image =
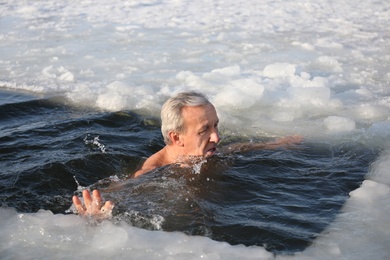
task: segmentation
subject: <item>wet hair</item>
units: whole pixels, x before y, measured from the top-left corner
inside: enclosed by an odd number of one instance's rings
[[[182,114],[183,108],[189,106],[203,106],[211,104],[207,98],[202,94],[197,92],[182,92],[168,99],[164,104],[161,111],[161,130],[164,140],[165,144],[171,144],[171,141],[169,137],[169,132],[173,131],[179,133],[185,133],[186,129],[185,123]]]

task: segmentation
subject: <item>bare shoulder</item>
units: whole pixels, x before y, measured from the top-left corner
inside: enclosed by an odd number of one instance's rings
[[[136,177],[153,170],[153,169],[164,166],[165,164],[164,162],[166,161],[164,153],[164,149],[161,149],[160,151],[154,154],[147,159],[143,164],[140,169],[139,169],[134,173],[133,177]]]

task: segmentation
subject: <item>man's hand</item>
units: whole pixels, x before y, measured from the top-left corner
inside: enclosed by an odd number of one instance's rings
[[[290,136],[279,138],[272,142],[263,143],[259,142],[236,143],[231,144],[220,148],[219,151],[225,154],[239,153],[243,153],[251,151],[258,150],[276,149],[282,147],[292,147],[297,144],[301,143],[303,141],[303,137],[298,135],[292,135],[294,136]]]
[[[72,200],[75,207],[79,215],[84,216],[90,216],[96,219],[106,219],[110,217],[111,217],[111,213],[114,206],[114,205],[111,201],[107,201],[102,207],[102,199],[99,191],[95,190],[92,193],[92,199],[88,190],[83,190],[84,206],[83,204],[77,196],[73,196]]]
[[[292,135],[294,136],[289,136],[280,138],[274,141],[273,143],[274,145],[281,146],[290,146],[301,143],[303,141],[303,137],[298,135]]]

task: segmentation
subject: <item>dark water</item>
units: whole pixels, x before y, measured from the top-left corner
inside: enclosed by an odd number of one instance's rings
[[[259,245],[275,253],[290,253],[303,250],[331,223],[348,197],[349,192],[359,187],[379,151],[373,150],[359,143],[349,142],[334,144],[304,142],[294,149],[255,151],[244,154],[219,155],[197,166],[202,169],[185,169],[168,166],[136,179],[127,179],[128,174],[132,173],[145,158],[163,147],[158,120],[140,115],[132,111],[108,112],[70,107],[62,97],[38,100],[20,100],[16,103],[2,102],[0,118],[0,200],[2,204],[15,208],[21,212],[35,212],[40,209],[50,210],[55,213],[65,213],[71,205],[71,197],[80,185],[96,187],[104,191],[104,197],[116,203],[114,220],[124,220],[132,225],[154,230],[180,231],[193,235],[201,235],[232,244]]]

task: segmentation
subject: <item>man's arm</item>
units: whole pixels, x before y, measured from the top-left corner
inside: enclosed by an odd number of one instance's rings
[[[242,153],[256,150],[260,150],[275,149],[283,147],[289,147],[298,144],[302,142],[303,138],[304,137],[296,135],[294,136],[289,136],[277,139],[276,140],[272,142],[262,143],[251,142],[241,143],[235,143],[222,147],[219,149],[222,153],[226,154],[237,153]]]
[[[114,205],[111,201],[107,201],[103,206],[102,203],[102,199],[99,191],[95,190],[92,193],[92,197],[88,190],[83,190],[84,205],[81,201],[77,196],[73,196],[72,200],[75,207],[79,215],[84,216],[91,216],[97,219],[106,219],[111,217],[111,213]],[[131,179],[137,177],[154,169],[163,165],[161,161],[164,161],[162,150],[148,158],[143,164],[135,173],[131,175]]]

